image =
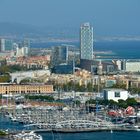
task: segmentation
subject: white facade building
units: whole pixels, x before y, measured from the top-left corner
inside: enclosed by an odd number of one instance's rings
[[[140,60],[138,59],[131,59],[127,60],[113,60],[114,63],[118,66],[118,70],[122,71],[131,72],[140,72]]]
[[[121,66],[122,62],[121,60],[117,60],[116,63],[117,67],[118,65],[118,70],[122,70]]]
[[[36,78],[40,77],[44,75],[48,75],[48,77],[51,73],[50,70],[38,70],[34,71],[28,71],[18,72],[12,73],[10,74],[12,82],[14,82],[15,78],[17,81],[17,83],[20,83],[20,81],[26,78]]]
[[[140,61],[126,61],[126,71],[129,72],[140,72]]]
[[[121,89],[104,89],[103,91],[103,95],[105,100],[113,100],[117,102],[118,102],[119,99],[126,100],[128,97],[128,91]]]
[[[30,44],[29,40],[24,40],[24,42],[23,43],[15,44],[14,45],[15,49],[16,47],[16,55],[17,57],[21,57],[25,56],[25,57],[29,55],[29,52]]]
[[[23,47],[21,48],[17,47],[16,50],[16,56],[19,57],[28,56],[28,48],[27,47]]]

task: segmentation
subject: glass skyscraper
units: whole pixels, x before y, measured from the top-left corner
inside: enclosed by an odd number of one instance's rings
[[[80,59],[91,60],[93,60],[93,29],[92,25],[91,27],[89,23],[85,23],[81,25],[80,34]]]
[[[62,63],[67,63],[68,59],[68,47],[66,46],[56,46],[52,48],[52,65],[56,66],[57,65],[61,64]]]
[[[9,51],[13,50],[13,41],[9,39],[0,38],[0,52]]]

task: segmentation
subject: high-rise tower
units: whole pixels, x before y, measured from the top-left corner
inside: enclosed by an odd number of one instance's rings
[[[62,63],[67,63],[68,59],[68,46],[56,46],[52,48],[52,65],[58,65]]]
[[[92,25],[91,27],[89,23],[85,23],[81,25],[80,32],[80,59],[91,60],[93,60],[93,29]]]
[[[0,39],[0,52],[6,51],[5,50],[5,39]]]

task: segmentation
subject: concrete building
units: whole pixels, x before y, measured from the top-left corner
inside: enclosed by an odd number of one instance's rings
[[[140,60],[130,60],[126,61],[126,71],[129,72],[140,72]]]
[[[140,72],[140,60],[131,59],[129,60],[113,60],[113,61],[117,66],[119,71],[130,72]]]
[[[9,39],[5,39],[5,51],[12,51],[13,49],[13,41]]]
[[[19,57],[28,56],[28,48],[26,47],[19,47],[19,45],[16,49],[16,56]]]
[[[104,89],[103,91],[103,95],[105,100],[113,100],[117,102],[118,102],[119,99],[126,100],[128,97],[128,91],[121,89]]]
[[[6,51],[5,50],[5,39],[0,39],[0,52]]]
[[[117,83],[117,81],[115,80],[111,80],[109,79],[105,81],[105,87],[107,88],[111,87]]]
[[[50,64],[50,55],[45,55],[47,56],[36,56],[22,57],[8,57],[6,58],[7,62],[7,65],[16,65],[27,66],[29,68],[35,68],[44,69],[48,69],[48,65]]]
[[[84,69],[85,69],[93,73],[94,74],[100,74],[98,75],[113,73],[117,71],[117,66],[111,61],[101,61],[103,62],[95,60],[94,61],[90,60],[83,60],[85,61],[81,60],[80,65],[81,68]]]
[[[30,94],[28,93],[38,94],[45,93],[43,94],[48,93],[53,93],[54,89],[53,91],[53,85],[20,85],[12,84],[14,85],[6,84],[1,84],[0,87],[0,94]]]
[[[98,75],[102,75],[103,73],[103,66],[101,60],[100,61],[97,68],[97,73]]]
[[[113,62],[117,67],[119,72],[120,71],[125,71],[126,69],[126,60],[125,59],[123,60],[113,60]]]
[[[0,52],[11,51],[13,50],[13,41],[9,39],[7,39],[1,38],[0,41]]]
[[[135,74],[131,75],[132,74],[125,76],[122,78],[120,78],[120,81],[124,82],[122,83],[125,84],[127,89],[130,88],[131,88],[135,87],[140,88],[140,75],[133,75]]]
[[[24,40],[23,42],[16,45],[16,56],[19,57],[23,57],[23,56],[27,57],[29,54],[30,44],[29,40]]]
[[[97,73],[97,70],[98,64],[93,62],[93,60],[91,60],[81,59],[80,62],[80,68],[83,69],[84,69],[90,72],[93,72],[93,68],[95,73]]]
[[[81,25],[80,32],[80,59],[93,60],[93,28],[89,23],[85,23]]]
[[[14,82],[16,80],[17,83],[20,83],[21,80],[28,78],[38,78],[44,75],[48,75],[49,77],[50,73],[51,75],[50,70],[37,70],[35,71],[27,71],[23,72],[25,71],[21,72],[17,72],[13,73],[10,74],[11,78],[11,81]]]

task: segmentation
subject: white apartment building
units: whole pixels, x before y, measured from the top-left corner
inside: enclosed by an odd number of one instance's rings
[[[118,102],[119,99],[126,100],[128,97],[128,91],[121,89],[104,89],[103,91],[103,95],[105,100],[113,100],[117,102]]]

